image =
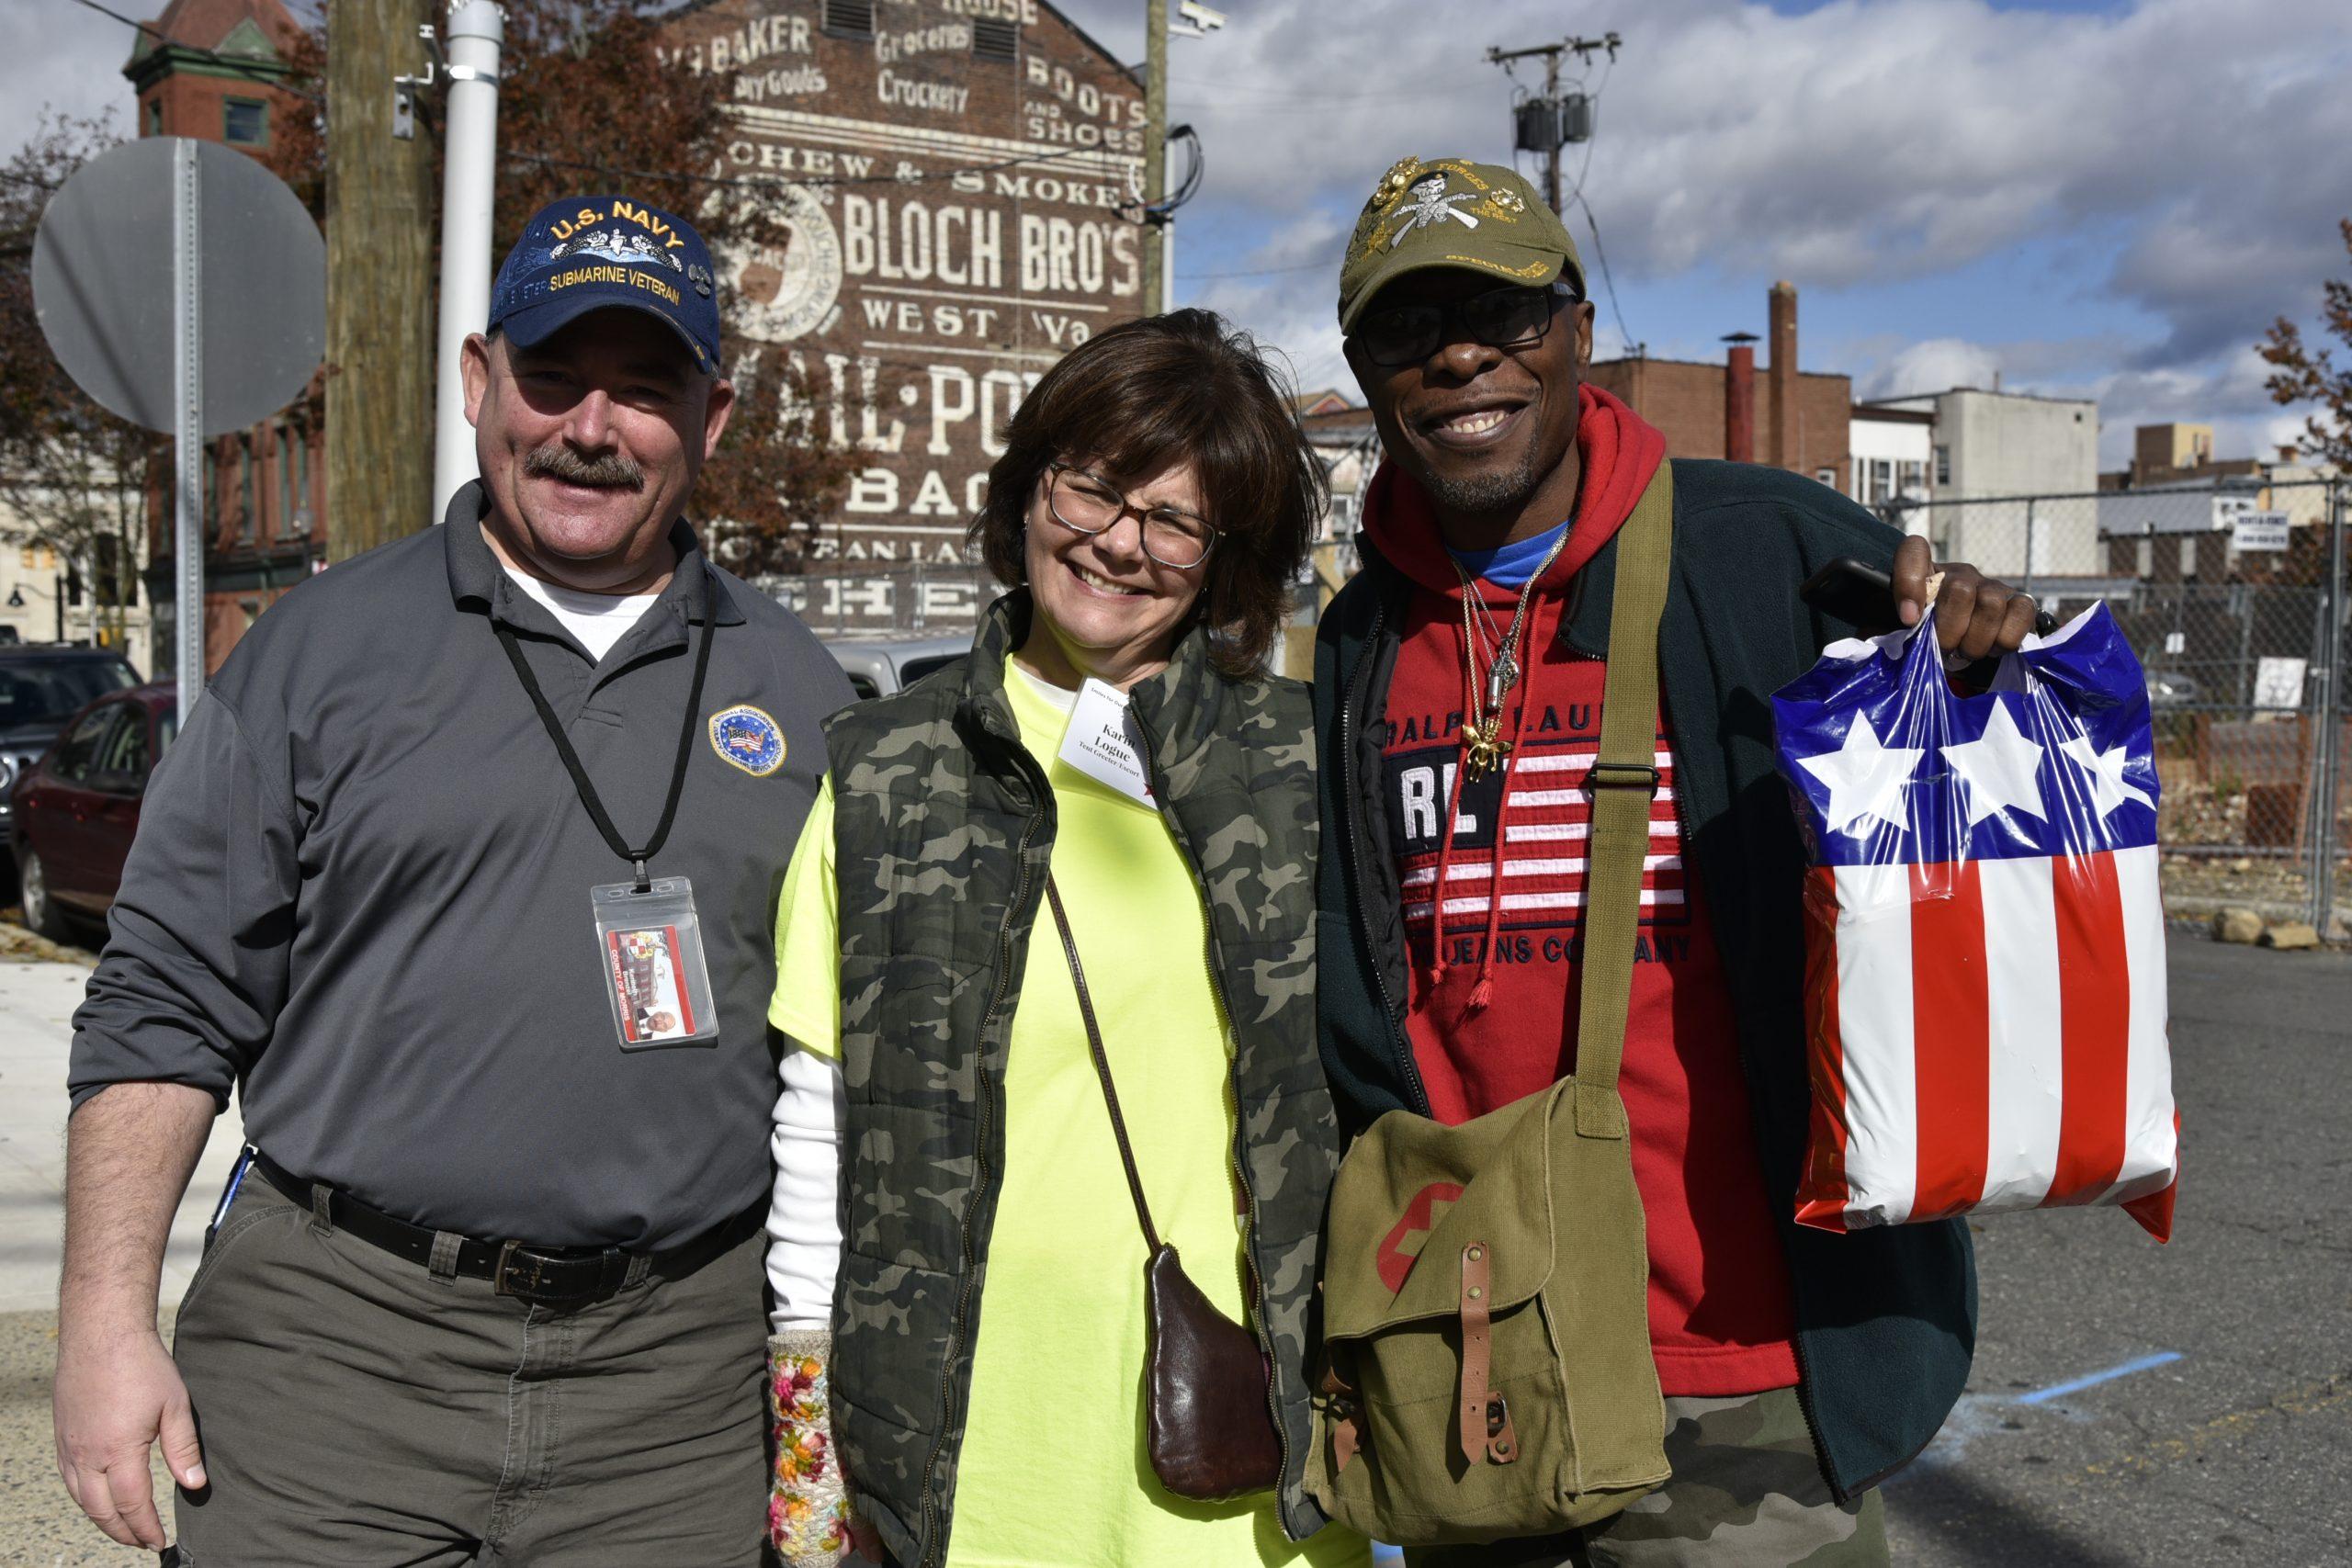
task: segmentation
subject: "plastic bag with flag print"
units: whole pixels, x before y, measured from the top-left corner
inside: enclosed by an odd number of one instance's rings
[[[1831,645],[1815,669],[1774,695],[1779,768],[1792,787],[1807,840],[1805,1010],[1813,1114],[1796,1218],[1834,1231],[2016,1209],[2120,1204],[2161,1241],[2171,1232],[2177,1131],[2167,1046],[2165,933],[2157,878],[2156,778],[2143,671],[2101,604],[2003,659],[1988,691],[1962,696],[1947,680],[1928,617],[1911,631]]]

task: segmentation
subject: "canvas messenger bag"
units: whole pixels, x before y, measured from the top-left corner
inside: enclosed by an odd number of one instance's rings
[[[1663,1404],[1648,1336],[1645,1220],[1633,1173],[1627,1113],[1618,1090],[1653,795],[1658,630],[1671,557],[1671,467],[1663,464],[1624,526],[1618,548],[1587,877],[1577,1072],[1543,1091],[1455,1127],[1398,1110],[1382,1116],[1346,1153],[1330,1197],[1324,1302],[1325,1365],[1317,1394],[1307,1488],[1333,1520],[1376,1539],[1414,1547],[1555,1534],[1603,1520],[1668,1479]]]

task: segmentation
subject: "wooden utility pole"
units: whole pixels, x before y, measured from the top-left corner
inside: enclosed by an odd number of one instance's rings
[[[430,142],[422,125],[404,140],[395,136],[395,75],[423,72],[426,57],[418,31],[433,13],[421,0],[336,0],[329,36],[326,203],[327,321],[325,440],[327,555],[336,562],[437,523],[432,513],[435,300],[430,265],[433,212]]]
[[[1589,63],[1592,54],[1605,49],[1613,62],[1622,40],[1613,31],[1597,39],[1571,38],[1555,43],[1509,50],[1494,47],[1486,51],[1488,62],[1507,65],[1511,62],[1538,55],[1545,62],[1544,91],[1541,102],[1552,110],[1554,133],[1545,139],[1541,148],[1546,159],[1546,200],[1555,213],[1562,215],[1561,149],[1564,140],[1587,141],[1587,135],[1568,133],[1560,118],[1562,107],[1559,87],[1560,61],[1564,53],[1573,51]],[[1524,139],[1518,141],[1516,150],[1535,150]]]
[[[1164,276],[1166,254],[1164,223],[1152,221],[1151,212],[1166,196],[1167,80],[1168,17],[1166,0],[1147,0],[1145,179],[1146,229],[1144,237],[1143,310],[1147,315],[1160,312],[1166,300]]]

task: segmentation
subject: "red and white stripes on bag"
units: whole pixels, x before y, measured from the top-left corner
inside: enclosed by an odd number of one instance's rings
[[[1951,691],[1928,634],[1836,645],[1808,676],[1775,695],[1782,771],[1793,786],[1815,852],[1806,889],[1806,1017],[1814,1116],[1796,1218],[1833,1231],[2013,1209],[2120,1204],[2161,1241],[2170,1231],[2178,1150],[2166,1030],[2165,943],[2154,838],[2155,787],[2144,686],[2135,660],[2101,608],[2007,659],[1992,692],[1966,698]]]

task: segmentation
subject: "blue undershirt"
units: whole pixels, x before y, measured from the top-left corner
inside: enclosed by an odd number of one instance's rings
[[[1447,550],[1450,555],[1469,575],[1505,589],[1521,588],[1532,578],[1555,543],[1572,526],[1572,519],[1539,535],[1489,550]]]

